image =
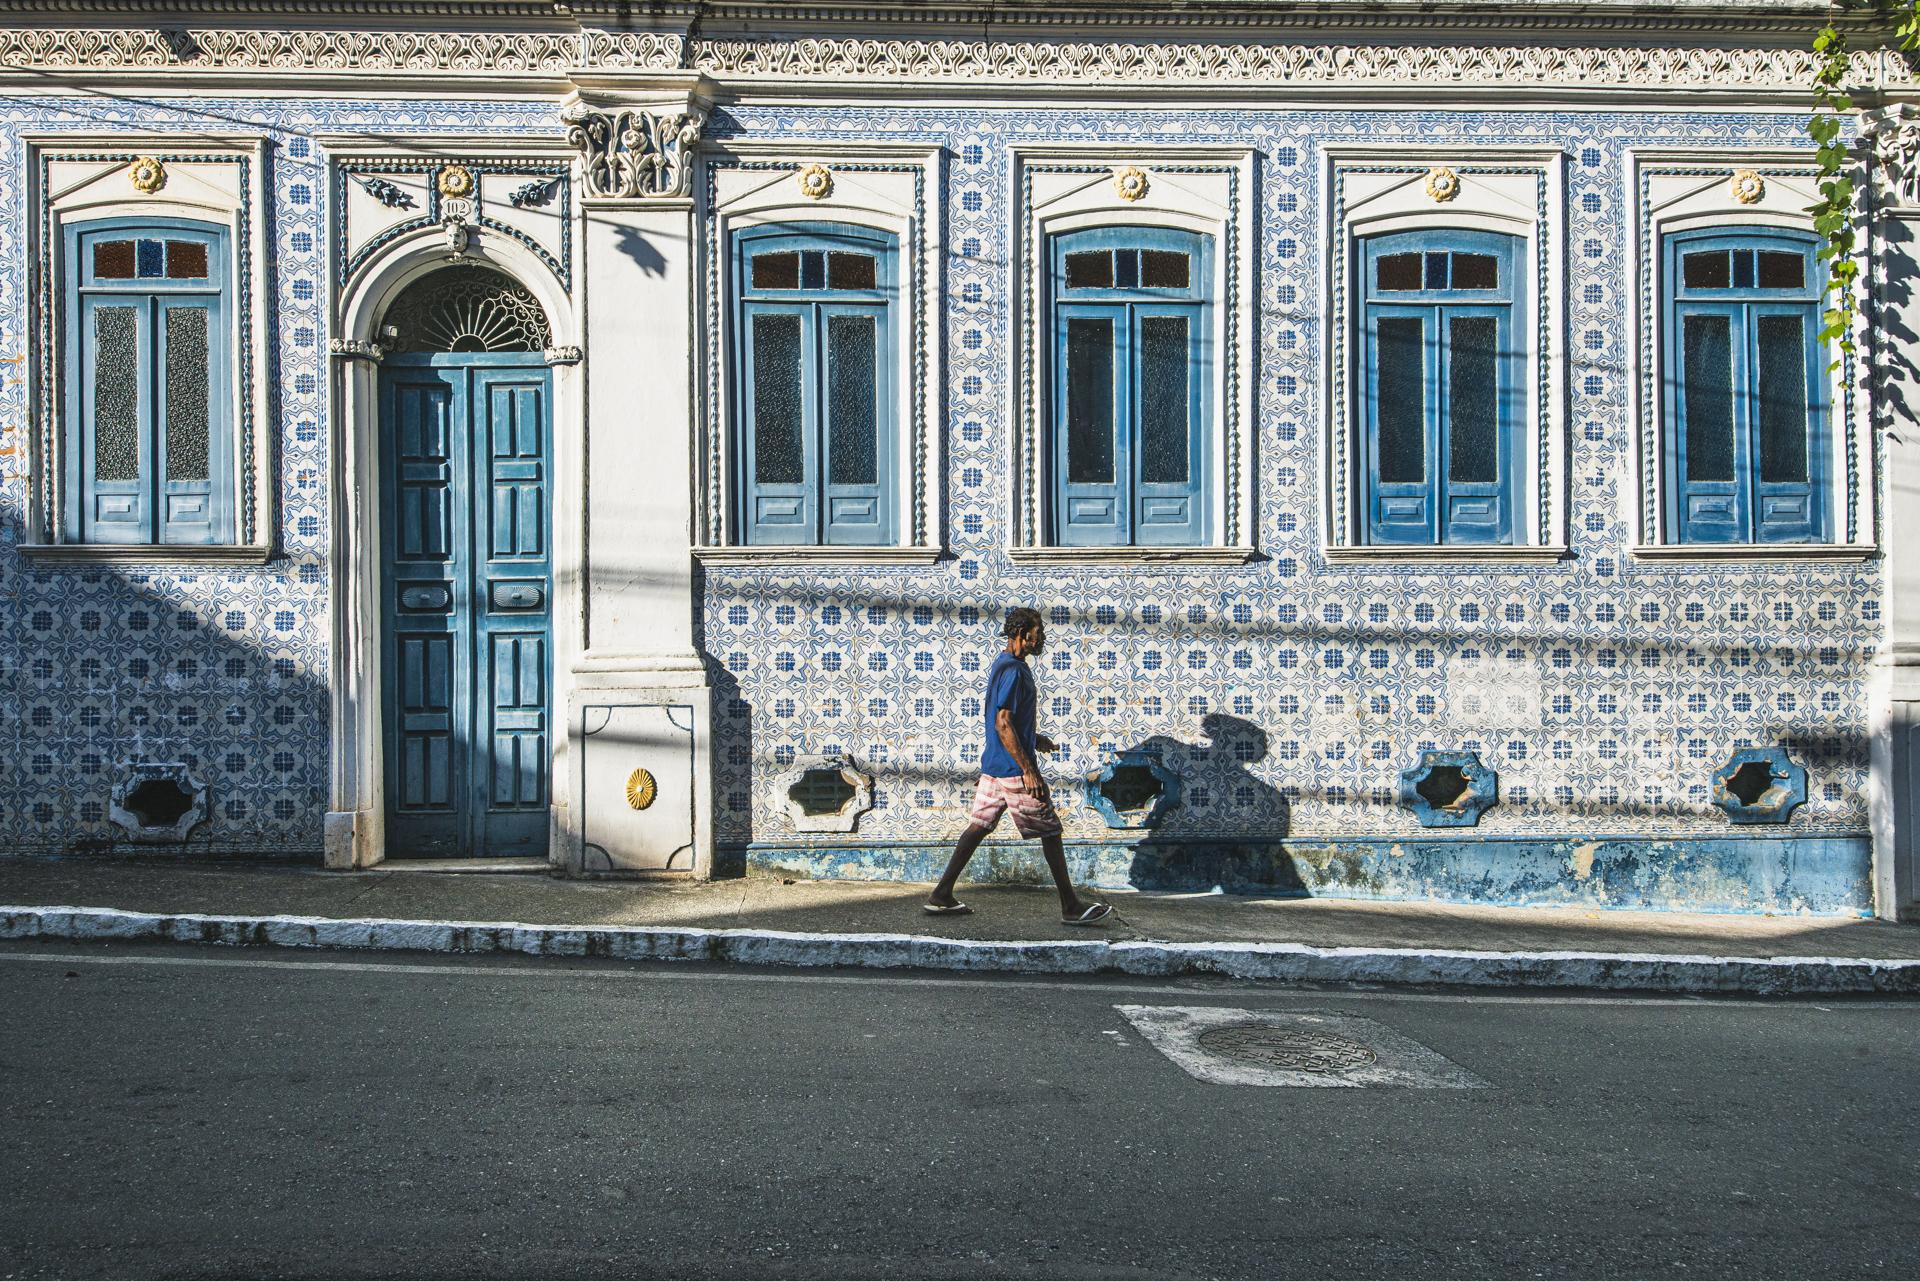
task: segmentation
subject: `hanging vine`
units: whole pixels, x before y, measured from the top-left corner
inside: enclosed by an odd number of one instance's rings
[[[1845,118],[1855,105],[1849,87],[1851,44],[1839,21],[1841,11],[1870,4],[1877,9],[1892,8],[1892,44],[1903,53],[1920,48],[1920,0],[1879,0],[1830,0],[1827,21],[1813,39],[1812,48],[1819,59],[1813,88],[1817,106],[1806,127],[1818,150],[1820,201],[1810,208],[1816,233],[1825,240],[1817,254],[1829,267],[1821,339],[1835,344],[1835,367],[1849,366],[1856,349],[1854,334],[1858,303],[1859,264],[1855,256],[1859,236],[1855,213],[1856,183],[1850,168],[1851,141],[1844,131]]]

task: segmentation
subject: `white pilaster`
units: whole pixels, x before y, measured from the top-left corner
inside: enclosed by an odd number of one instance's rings
[[[711,863],[710,681],[695,644],[694,483],[692,382],[697,241],[690,191],[692,153],[706,110],[689,86],[665,93],[656,86],[641,93],[613,90],[571,100],[563,113],[582,159],[586,333],[586,395],[584,647],[574,665],[568,719],[571,795],[558,816],[562,868],[572,874],[708,873]]]
[[[1920,918],[1920,367],[1913,362],[1920,343],[1920,199],[1920,123],[1897,110],[1873,126],[1879,211],[1873,230],[1873,311],[1868,317],[1873,408],[1885,495],[1880,543],[1884,550],[1882,613],[1883,627],[1872,686],[1870,762],[1875,904],[1879,915],[1897,919]]]

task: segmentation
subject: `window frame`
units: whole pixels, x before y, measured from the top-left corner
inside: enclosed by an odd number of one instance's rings
[[[1525,387],[1525,351],[1515,332],[1528,303],[1525,283],[1517,271],[1525,241],[1510,233],[1458,227],[1428,227],[1355,235],[1352,251],[1358,282],[1352,339],[1361,508],[1356,528],[1362,545],[1388,548],[1512,546],[1516,541]],[[1457,317],[1495,319],[1501,375],[1497,396],[1498,480],[1454,481],[1451,470],[1452,341],[1448,321]],[[1378,319],[1420,318],[1431,327],[1423,331],[1423,478],[1415,483],[1382,479],[1378,391],[1380,345]],[[1499,262],[1499,285],[1489,290],[1429,289],[1382,291],[1376,281],[1380,259],[1405,254],[1426,255],[1487,252]],[[1491,527],[1450,518],[1457,504],[1492,498]],[[1392,521],[1387,504],[1398,499],[1410,518]],[[1417,529],[1410,515],[1414,501],[1422,503]]]
[[[887,547],[898,540],[897,474],[901,429],[897,380],[900,289],[900,241],[894,232],[839,220],[765,222],[732,230],[728,247],[733,342],[730,438],[735,459],[733,519],[741,544],[751,547]],[[756,476],[754,317],[791,314],[801,319],[801,417],[804,480],[794,484],[762,484]],[[834,316],[869,316],[875,319],[875,480],[870,484],[836,486],[830,479],[827,369],[830,357],[827,335]],[[833,252],[837,250],[870,253],[876,260],[873,290],[755,288],[751,282],[751,259],[762,252]],[[800,519],[791,537],[779,525],[754,518],[759,499],[795,498]],[[833,519],[836,500],[851,503],[871,499],[876,518],[866,525]]]
[[[1827,373],[1826,345],[1820,340],[1826,267],[1817,255],[1819,240],[1812,232],[1779,226],[1730,224],[1671,231],[1661,235],[1657,305],[1662,325],[1659,374],[1661,414],[1659,443],[1669,543],[1685,547],[1769,547],[1829,544],[1834,536],[1831,500],[1833,401]],[[1692,482],[1686,478],[1688,428],[1683,363],[1684,327],[1689,316],[1722,314],[1729,319],[1732,373],[1732,480]],[[1802,376],[1807,396],[1805,480],[1766,483],[1761,474],[1758,404],[1758,321],[1767,315],[1791,315],[1802,320]],[[1686,286],[1682,261],[1690,253],[1791,248],[1803,262],[1802,285],[1792,289],[1767,289],[1754,285],[1719,287]],[[1769,538],[1765,513],[1768,499],[1804,498],[1805,520],[1777,523]],[[1694,519],[1695,499],[1730,499],[1724,520]]]
[[[1047,239],[1047,344],[1052,374],[1043,429],[1049,543],[1058,547],[1108,547],[1195,548],[1208,546],[1212,537],[1214,423],[1213,400],[1215,239],[1207,233],[1154,225],[1110,224],[1052,232]],[[1148,482],[1141,475],[1143,325],[1147,320],[1179,317],[1188,321],[1188,419],[1187,482]],[[1069,323],[1080,318],[1113,321],[1113,481],[1074,483],[1069,474],[1069,438],[1064,424],[1071,374],[1067,351]],[[1188,284],[1183,288],[1146,286],[1071,287],[1067,284],[1066,259],[1075,253],[1125,250],[1184,252],[1189,260]],[[1073,520],[1075,505],[1108,502],[1114,519],[1103,524]],[[1185,520],[1156,524],[1147,517],[1153,503],[1185,503]]]
[[[64,383],[60,418],[64,461],[61,537],[69,544],[91,547],[228,547],[236,541],[235,472],[232,233],[224,223],[180,217],[118,216],[65,222],[59,284]],[[97,440],[95,418],[87,399],[93,384],[94,318],[101,308],[114,305],[134,307],[141,383],[136,440],[140,476],[133,481],[101,481],[88,475]],[[166,478],[164,456],[168,433],[163,416],[167,338],[163,319],[176,308],[208,311],[207,478],[179,482]],[[92,251],[99,243],[117,240],[185,241],[206,246],[209,271],[203,283],[176,283],[167,276],[118,279],[97,277]],[[130,501],[128,528],[122,531],[98,514],[104,503],[122,495]],[[204,523],[171,516],[171,511],[195,498],[204,499]]]

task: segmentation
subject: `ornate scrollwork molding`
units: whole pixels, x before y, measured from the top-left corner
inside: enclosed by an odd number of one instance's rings
[[[387,353],[387,348],[379,343],[366,340],[335,338],[329,340],[328,349],[331,356],[345,360],[364,360],[376,364],[382,361]]]
[[[568,140],[582,158],[587,199],[683,198],[689,193],[692,155],[707,118],[707,108],[696,102],[651,106],[601,105],[576,97],[564,106],[560,117],[569,126]]]

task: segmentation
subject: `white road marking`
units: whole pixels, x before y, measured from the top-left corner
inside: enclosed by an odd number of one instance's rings
[[[77,965],[194,967],[508,978],[583,978],[655,981],[694,981],[982,988],[988,989],[1170,994],[1194,998],[1245,999],[1250,992],[1272,997],[1450,1003],[1621,1006],[1725,1006],[1731,1008],[1796,1008],[1835,1013],[1834,1009],[1784,998],[1768,1000],[1686,996],[1622,996],[1405,992],[1320,986],[1249,983],[1226,980],[1197,984],[1187,979],[1157,984],[1107,982],[1094,975],[1077,981],[1035,980],[1013,975],[991,978],[834,974],[776,974],[705,969],[668,968],[672,962],[501,966],[489,964],[376,962],[331,960],[280,960],[247,956],[150,956],[0,951],[0,963],[17,962]],[[1914,1001],[1857,1000],[1837,1009],[1912,1009]]]

